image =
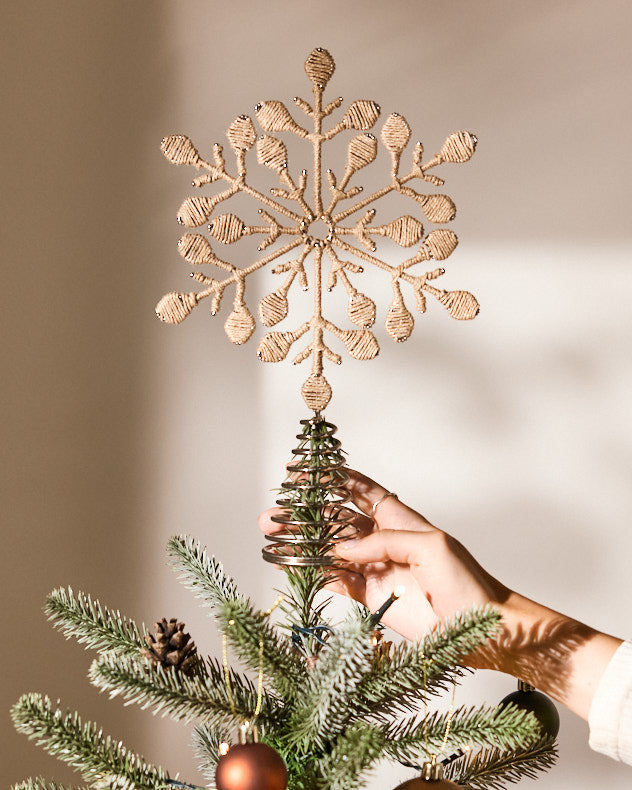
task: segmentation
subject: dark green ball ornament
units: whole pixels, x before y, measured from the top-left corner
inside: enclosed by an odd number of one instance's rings
[[[531,685],[519,680],[518,685],[518,690],[506,696],[500,703],[501,708],[511,702],[522,710],[533,712],[541,727],[542,734],[553,739],[558,735],[560,723],[558,711],[549,697],[538,691]]]

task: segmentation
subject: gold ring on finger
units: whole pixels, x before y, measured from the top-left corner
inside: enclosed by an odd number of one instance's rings
[[[398,500],[398,495],[394,492],[387,492],[380,497],[377,501],[372,504],[372,516],[374,520],[377,507],[388,497],[393,497]]]

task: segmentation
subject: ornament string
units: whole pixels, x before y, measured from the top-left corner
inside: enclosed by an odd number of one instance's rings
[[[243,725],[249,725],[255,721],[262,709],[263,695],[263,686],[264,664],[263,660],[264,646],[263,636],[259,641],[257,695],[255,707],[253,714],[249,719],[245,719],[240,716],[236,707],[232,690],[228,660],[228,635],[224,632],[222,640],[222,653],[224,676],[229,704],[231,712],[235,718]],[[262,613],[262,619],[269,617],[272,612],[279,606],[284,599],[281,594],[269,609]],[[235,620],[228,620],[228,627],[234,625]]]
[[[450,733],[453,715],[454,715],[457,680],[457,670],[455,666],[453,673],[453,686],[450,706],[447,718],[446,729],[441,747],[438,754],[440,754],[444,752],[447,745]],[[433,757],[433,762],[436,761],[436,757]]]
[[[424,727],[423,731],[425,748],[426,754],[430,756],[431,764],[436,764],[438,755],[442,754],[445,750],[448,742],[455,708],[455,704],[457,680],[457,668],[454,667],[452,681],[453,685],[450,705],[447,717],[446,728],[441,746],[438,751],[438,753],[430,754],[428,739],[428,713],[427,690],[427,668],[425,658],[423,655],[422,657],[424,661],[423,678],[424,700]],[[453,760],[465,753],[463,749],[459,751],[445,760],[441,761],[443,765],[449,764]]]
[[[453,685],[450,705],[447,717],[446,728],[441,746],[437,754],[431,754],[431,764],[436,765],[437,757],[444,752],[448,743],[454,713],[457,681],[457,667],[455,666],[453,672]],[[373,626],[377,626],[388,609],[404,594],[405,590],[402,586],[398,586],[380,608],[370,616],[370,621]],[[430,750],[428,740],[428,712],[427,689],[427,666],[425,657],[422,651],[423,669],[424,715],[423,735],[426,755],[430,755]],[[442,765],[446,765],[466,753],[470,747],[466,747],[459,750],[454,754],[442,761]],[[422,770],[421,766],[414,765],[400,760],[402,765]]]
[[[399,760],[402,765],[419,771],[425,780],[440,780],[443,776],[443,769],[471,750],[469,745],[459,748],[456,752],[438,762],[438,756],[444,752],[448,742],[455,705],[457,666],[454,667],[452,696],[448,714],[446,728],[442,743],[438,752],[431,754],[428,742],[428,717],[427,694],[427,674],[425,658],[422,653],[424,663],[423,678],[424,700],[424,720],[423,733],[426,756],[431,758],[420,765]]]

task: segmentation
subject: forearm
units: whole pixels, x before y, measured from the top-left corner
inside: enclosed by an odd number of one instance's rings
[[[482,668],[489,668],[508,673],[529,683],[558,701],[578,715],[587,720],[593,696],[602,674],[622,640],[610,636],[512,592],[499,607],[503,618],[503,631],[492,644],[478,653],[473,663]]]

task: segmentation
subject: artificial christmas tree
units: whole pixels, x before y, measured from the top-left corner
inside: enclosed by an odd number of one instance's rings
[[[492,787],[550,765],[555,753],[550,739],[543,741],[536,717],[510,704],[476,709],[455,708],[444,714],[423,712],[430,696],[448,689],[461,671],[457,661],[496,633],[500,617],[492,609],[459,613],[417,643],[404,642],[388,650],[376,634],[376,616],[356,608],[343,624],[327,621],[325,604],[317,595],[336,571],[325,548],[339,533],[343,507],[335,498],[345,472],[338,467],[333,478],[330,463],[342,451],[332,439],[332,426],[316,416],[304,424],[297,447],[301,452],[288,476],[281,523],[293,523],[302,539],[281,557],[299,562],[285,567],[290,588],[278,605],[263,612],[241,595],[218,561],[190,537],[174,537],[168,545],[172,561],[190,589],[210,607],[226,641],[238,658],[258,674],[258,684],[229,669],[226,650],[222,662],[210,658],[198,661],[192,673],[143,658],[146,648],[143,629],[84,595],[58,589],[50,595],[46,611],[59,629],[100,651],[90,670],[90,679],[98,688],[185,721],[199,719],[196,734],[198,753],[210,782],[214,781],[222,743],[229,743],[232,729],[244,725],[285,760],[291,788],[359,788],[365,774],[382,756],[417,766],[461,747],[494,745],[458,768],[460,757],[450,763],[451,775],[464,787]],[[77,715],[54,710],[48,699],[27,694],[13,708],[16,727],[80,770],[91,786],[148,790],[167,786],[169,774],[105,739],[94,724],[83,725]],[[286,623],[272,624],[272,608],[284,609]],[[278,777],[262,790],[276,790]],[[227,782],[222,790],[239,790]]]
[[[236,159],[237,175],[229,174],[221,146],[213,146],[213,164],[203,159],[187,136],[173,135],[163,139],[162,150],[170,161],[206,171],[192,183],[198,188],[222,180],[229,188],[212,196],[187,198],[177,216],[187,228],[207,223],[211,238],[225,246],[251,235],[260,236],[259,252],[287,236],[287,241],[242,270],[218,257],[204,235],[185,233],[178,245],[183,258],[195,265],[212,264],[228,275],[220,281],[194,270],[193,279],[205,286],[200,292],[166,294],[156,307],[160,319],[180,324],[204,298],[211,297],[212,313],[218,313],[226,287],[235,284],[234,306],[224,325],[230,341],[245,344],[257,326],[245,299],[246,277],[277,259],[274,273],[287,275],[283,283],[259,301],[261,323],[271,328],[289,315],[288,293],[295,280],[313,292],[313,316],[295,330],[269,332],[259,341],[258,354],[263,361],[281,361],[299,338],[311,332],[311,342],[294,358],[297,363],[312,357],[312,370],[301,390],[312,415],[304,420],[279,498],[278,529],[270,538],[262,557],[285,570],[288,586],[270,609],[260,610],[239,591],[220,563],[192,538],[177,535],[169,543],[169,555],[187,585],[208,607],[223,635],[223,660],[201,657],[178,619],[158,621],[156,637],[84,594],[61,589],[50,594],[46,612],[58,628],[99,652],[90,669],[90,679],[97,688],[186,722],[197,719],[196,748],[209,783],[221,790],[312,790],[354,790],[378,760],[386,758],[408,765],[420,774],[410,782],[434,787],[495,788],[550,766],[556,751],[534,714],[511,703],[468,709],[454,705],[454,689],[462,672],[459,661],[498,633],[500,616],[492,608],[458,612],[415,643],[392,644],[383,638],[379,621],[392,604],[405,605],[406,590],[396,590],[375,613],[356,606],[342,623],[329,619],[326,587],[346,569],[334,550],[337,542],[356,535],[356,513],[350,508],[343,450],[334,426],[321,415],[333,392],[323,373],[323,360],[339,362],[341,357],[325,343],[325,332],[341,342],[355,359],[372,359],[380,350],[371,329],[377,310],[375,302],[356,288],[351,279],[363,271],[347,254],[389,273],[393,299],[385,320],[386,332],[399,343],[410,337],[414,321],[404,302],[402,283],[412,286],[418,311],[425,312],[427,293],[435,297],[455,319],[471,319],[478,313],[478,301],[466,291],[443,291],[430,284],[445,271],[409,272],[420,263],[447,258],[458,244],[455,234],[444,227],[425,233],[421,222],[408,214],[376,227],[374,204],[391,192],[416,201],[430,223],[443,224],[455,218],[454,204],[445,194],[421,194],[406,185],[415,178],[437,188],[444,180],[427,172],[440,164],[466,162],[474,153],[476,136],[462,131],[449,136],[436,155],[423,164],[423,145],[415,144],[411,172],[401,176],[399,162],[412,134],[403,116],[392,112],[379,134],[390,159],[390,179],[387,185],[336,213],[338,202],[358,198],[362,189],[348,186],[353,175],[377,159],[378,139],[367,132],[378,120],[381,107],[371,100],[354,101],[337,124],[325,132],[322,121],[342,105],[342,98],[323,106],[323,90],[334,72],[333,57],[321,47],[309,55],[305,67],[315,93],[313,106],[298,97],[294,102],[313,122],[313,132],[300,127],[280,101],[264,101],[255,106],[257,119],[266,133],[260,138],[250,117],[240,115],[228,128],[227,137]],[[190,785],[149,764],[74,715],[55,708],[46,697],[28,693],[12,708],[15,727],[79,770],[88,786],[105,790],[149,790]],[[290,175],[286,144],[269,133],[289,132],[313,144],[313,205],[306,199],[307,170],[296,180]],[[249,225],[234,214],[214,215],[215,207],[240,191],[261,203],[262,225]],[[349,140],[343,176],[322,170],[322,145],[346,130],[365,132]],[[270,197],[247,183],[246,154],[255,146],[259,163],[277,173],[281,184]],[[324,316],[324,293],[341,283],[348,295],[347,316],[356,329],[342,329]],[[419,244],[416,254],[396,265],[375,256],[375,237],[386,237],[403,248]],[[452,689],[452,702],[447,713],[429,712],[430,697]],[[256,682],[229,666],[228,649],[258,677]],[[52,790],[58,786],[37,778],[15,786],[24,790]],[[343,220],[366,209],[354,226],[343,226]],[[322,186],[328,182],[330,203],[323,202]]]

